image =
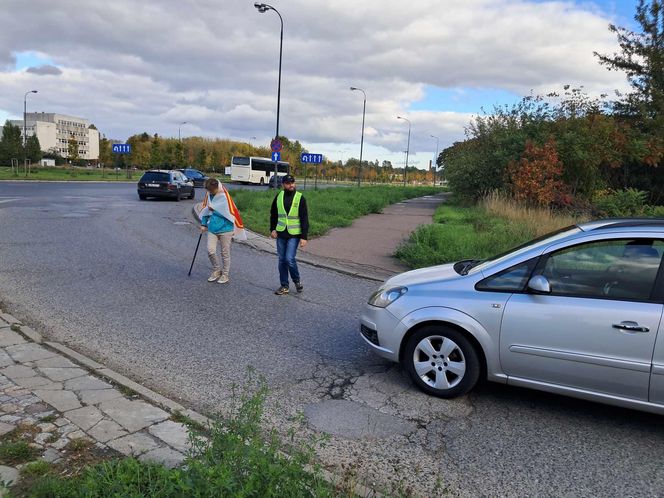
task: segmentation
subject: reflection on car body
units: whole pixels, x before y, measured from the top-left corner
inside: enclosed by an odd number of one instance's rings
[[[662,256],[664,252],[664,220],[627,219],[595,221],[566,228],[486,261],[470,260],[407,272],[389,279],[371,297],[361,316],[361,335],[375,352],[389,359],[402,363],[418,387],[433,395],[451,397],[467,393],[483,375],[490,380],[660,413],[664,413],[664,332],[658,335],[664,302],[664,276],[662,270]]]

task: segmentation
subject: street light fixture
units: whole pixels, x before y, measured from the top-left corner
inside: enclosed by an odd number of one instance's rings
[[[38,93],[38,90],[30,90],[24,94],[24,103],[23,136],[24,161],[24,165],[27,158],[27,120],[26,122],[27,116],[27,95],[31,93]]]
[[[253,6],[257,9],[259,13],[264,13],[272,9],[279,17],[281,25],[280,34],[279,68],[278,71],[278,83],[277,106],[276,127],[275,140],[277,140],[279,136],[280,99],[281,78],[282,68],[282,60],[283,38],[283,18],[277,9],[267,4],[255,2]],[[274,170],[275,184],[276,186],[277,172],[277,163],[275,160],[274,165]]]
[[[437,165],[438,154],[439,146],[439,137],[432,135],[430,135],[431,138],[435,138],[436,140],[436,152],[434,157],[433,170],[433,185],[435,188],[435,180]]]
[[[363,140],[365,120],[366,102],[366,94],[364,90],[360,88],[354,87],[350,87],[350,91],[360,91],[364,94],[363,105],[363,116],[362,125],[361,142],[360,161],[358,171],[358,187],[360,186],[361,178],[362,165],[363,151]]]
[[[181,141],[181,126],[185,124],[188,124],[188,122],[184,121],[180,123],[178,127],[178,139],[180,143]]]
[[[404,186],[406,186],[406,179],[408,163],[409,152],[409,148],[411,129],[411,121],[406,118],[397,115],[397,119],[401,119],[407,122],[409,127],[408,136],[407,148],[406,153],[406,159],[404,171]]]

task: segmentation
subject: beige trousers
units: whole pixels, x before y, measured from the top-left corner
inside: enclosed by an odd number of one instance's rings
[[[208,232],[207,245],[207,250],[209,259],[212,265],[213,271],[219,273],[223,276],[229,277],[230,265],[230,255],[231,241],[234,233],[231,231],[226,233],[216,234]],[[219,257],[217,253],[217,242],[219,241],[221,249],[221,255],[223,266],[220,264]]]

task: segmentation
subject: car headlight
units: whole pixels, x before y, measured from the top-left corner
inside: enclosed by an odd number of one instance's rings
[[[385,308],[407,292],[408,288],[400,286],[386,289],[379,289],[370,296],[368,303],[370,305],[382,308]]]

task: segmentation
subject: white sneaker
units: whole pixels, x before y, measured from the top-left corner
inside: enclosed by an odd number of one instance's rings
[[[224,284],[229,282],[229,277],[227,276],[223,276],[223,275],[219,277],[217,281],[218,284]]]
[[[218,280],[221,274],[221,272],[215,271],[217,272],[213,272],[207,280],[209,282],[213,282]]]

